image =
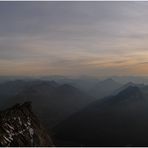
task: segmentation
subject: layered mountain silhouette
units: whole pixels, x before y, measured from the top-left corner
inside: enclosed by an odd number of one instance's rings
[[[1,107],[6,108],[11,106],[17,103],[21,103],[31,101],[34,113],[37,115],[44,125],[49,134],[54,134],[54,138],[52,139],[57,146],[148,146],[147,138],[148,128],[148,115],[147,117],[148,109],[148,86],[141,84],[135,84],[131,82],[123,85],[111,79],[107,79],[103,81],[87,80],[82,81],[69,79],[64,85],[65,79],[61,81],[35,80],[22,80],[10,81],[0,84]],[[18,140],[13,143],[11,135],[6,130],[0,129],[5,136],[5,139],[1,134],[0,140],[2,140],[2,146],[40,146],[44,145],[47,146],[48,144],[38,140],[43,138],[35,136],[34,144],[24,135],[17,137]],[[29,108],[24,105],[18,105],[12,108],[7,109],[0,115],[6,115],[6,119],[11,120],[10,115],[18,117],[22,114],[22,123],[27,121],[21,108]],[[15,131],[19,130],[23,128],[19,126]],[[17,118],[16,122],[21,123],[19,118]],[[32,119],[38,122],[32,115]],[[33,121],[33,127],[37,127]],[[29,131],[26,132],[29,138]]]
[[[26,81],[28,80],[15,80],[13,81],[9,81],[1,83],[0,84],[0,106],[1,108],[5,107],[5,106],[9,101],[11,98],[21,93],[25,90],[29,90],[28,91],[30,90],[30,92],[33,91],[33,88],[39,86],[40,88],[37,90],[40,91],[38,90],[42,88],[40,86],[43,86],[42,89],[48,85],[57,85],[54,81],[50,81],[36,80]]]
[[[54,128],[56,142],[58,147],[59,145],[66,146],[148,146],[147,136],[148,130],[148,118],[147,114],[148,110],[147,105],[148,105],[148,101],[143,95],[142,91],[138,87],[134,86],[129,86],[120,92],[115,96],[107,97],[103,99],[96,101],[88,106],[86,108],[75,114]]]
[[[49,129],[56,125],[56,124],[65,119],[69,116],[78,111],[84,107],[85,107],[96,99],[88,95],[76,88],[68,84],[66,84],[60,85],[53,81],[44,81],[39,83],[34,83],[31,85],[26,86],[24,90],[19,93],[8,102],[7,105],[9,106],[15,103],[21,103],[27,101],[29,101],[33,102],[33,108],[35,112],[44,122],[46,124]]]
[[[125,84],[118,89],[117,89],[111,94],[113,95],[117,95],[118,93],[131,86],[134,86],[132,87],[137,86],[139,88],[144,88],[146,86],[143,84],[136,84],[132,82],[129,82]]]
[[[115,90],[119,89],[122,85],[119,83],[110,78],[105,80],[104,80],[97,83],[90,91],[90,92],[92,95],[93,96],[97,98],[101,98],[111,95]]]
[[[21,147],[34,146],[53,146],[53,144],[51,139],[42,125],[36,116],[32,111],[32,108],[30,102],[25,102],[23,105],[17,104],[12,107],[0,112],[0,146],[6,147],[11,146],[15,147],[17,146]]]

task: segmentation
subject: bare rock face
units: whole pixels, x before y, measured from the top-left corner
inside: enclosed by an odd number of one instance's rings
[[[23,104],[22,105],[18,104],[4,111],[0,112],[0,146],[53,146],[53,144],[49,135],[48,135],[38,119],[37,118],[32,111],[31,103],[29,102],[27,102]]]

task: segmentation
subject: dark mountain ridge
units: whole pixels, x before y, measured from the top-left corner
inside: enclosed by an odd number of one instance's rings
[[[97,83],[90,91],[90,92],[92,95],[93,96],[99,99],[105,97],[106,97],[112,94],[115,90],[120,88],[122,85],[119,83],[110,78],[108,79],[106,79]]]
[[[96,99],[88,95],[76,88],[68,84],[59,85],[52,81],[47,83],[43,82],[27,86],[24,90],[11,99],[7,104],[7,106],[11,106],[13,104],[18,102],[21,103],[27,101],[29,101],[33,102],[33,108],[35,112],[47,126],[49,129],[51,128],[61,121],[65,119],[72,114],[78,111]]]
[[[132,86],[135,87],[133,86],[140,88],[146,87],[145,86],[145,85],[141,83],[142,84],[132,83],[134,82],[129,82],[125,84],[118,89],[117,89],[111,94],[115,96],[116,95],[120,92],[131,86]]]
[[[126,146],[130,145],[135,146],[143,146],[148,145],[147,138],[148,126],[148,116],[147,118],[148,107],[147,109],[148,101],[144,97],[141,91],[138,87],[130,86],[124,90],[117,95],[105,98],[106,99],[99,100],[86,107],[86,108],[75,114],[54,128],[55,136],[57,145],[68,146],[122,146]],[[71,141],[69,143],[65,141]]]
[[[0,107],[4,109],[6,104],[8,104],[8,103],[12,97],[14,97],[19,94],[24,92],[25,94],[25,90],[27,90],[31,92],[34,91],[34,87],[37,90],[37,87],[40,87],[38,90],[38,91],[40,90],[41,91],[41,85],[43,91],[44,87],[48,87],[50,84],[50,86],[54,86],[59,85],[56,82],[52,81],[36,80],[29,81],[25,80],[14,80],[12,81],[8,81],[4,83],[1,83],[0,86],[0,98],[1,98],[0,102],[1,106]]]

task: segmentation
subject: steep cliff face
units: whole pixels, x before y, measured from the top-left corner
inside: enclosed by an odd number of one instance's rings
[[[38,119],[37,118],[32,111],[31,103],[30,102],[26,102],[22,105],[18,104],[4,111],[0,112],[0,146],[53,146],[53,144],[49,135],[48,135]]]

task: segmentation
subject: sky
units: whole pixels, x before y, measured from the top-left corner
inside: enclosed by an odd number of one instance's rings
[[[129,75],[134,76],[147,76],[148,74],[148,2],[108,2],[104,1],[92,2],[74,2],[70,1],[62,2],[51,1],[41,2],[1,2],[0,3],[0,75],[5,76],[9,75],[13,76],[17,75],[28,76],[42,76],[53,75],[76,76],[84,75],[95,76],[125,76]]]

